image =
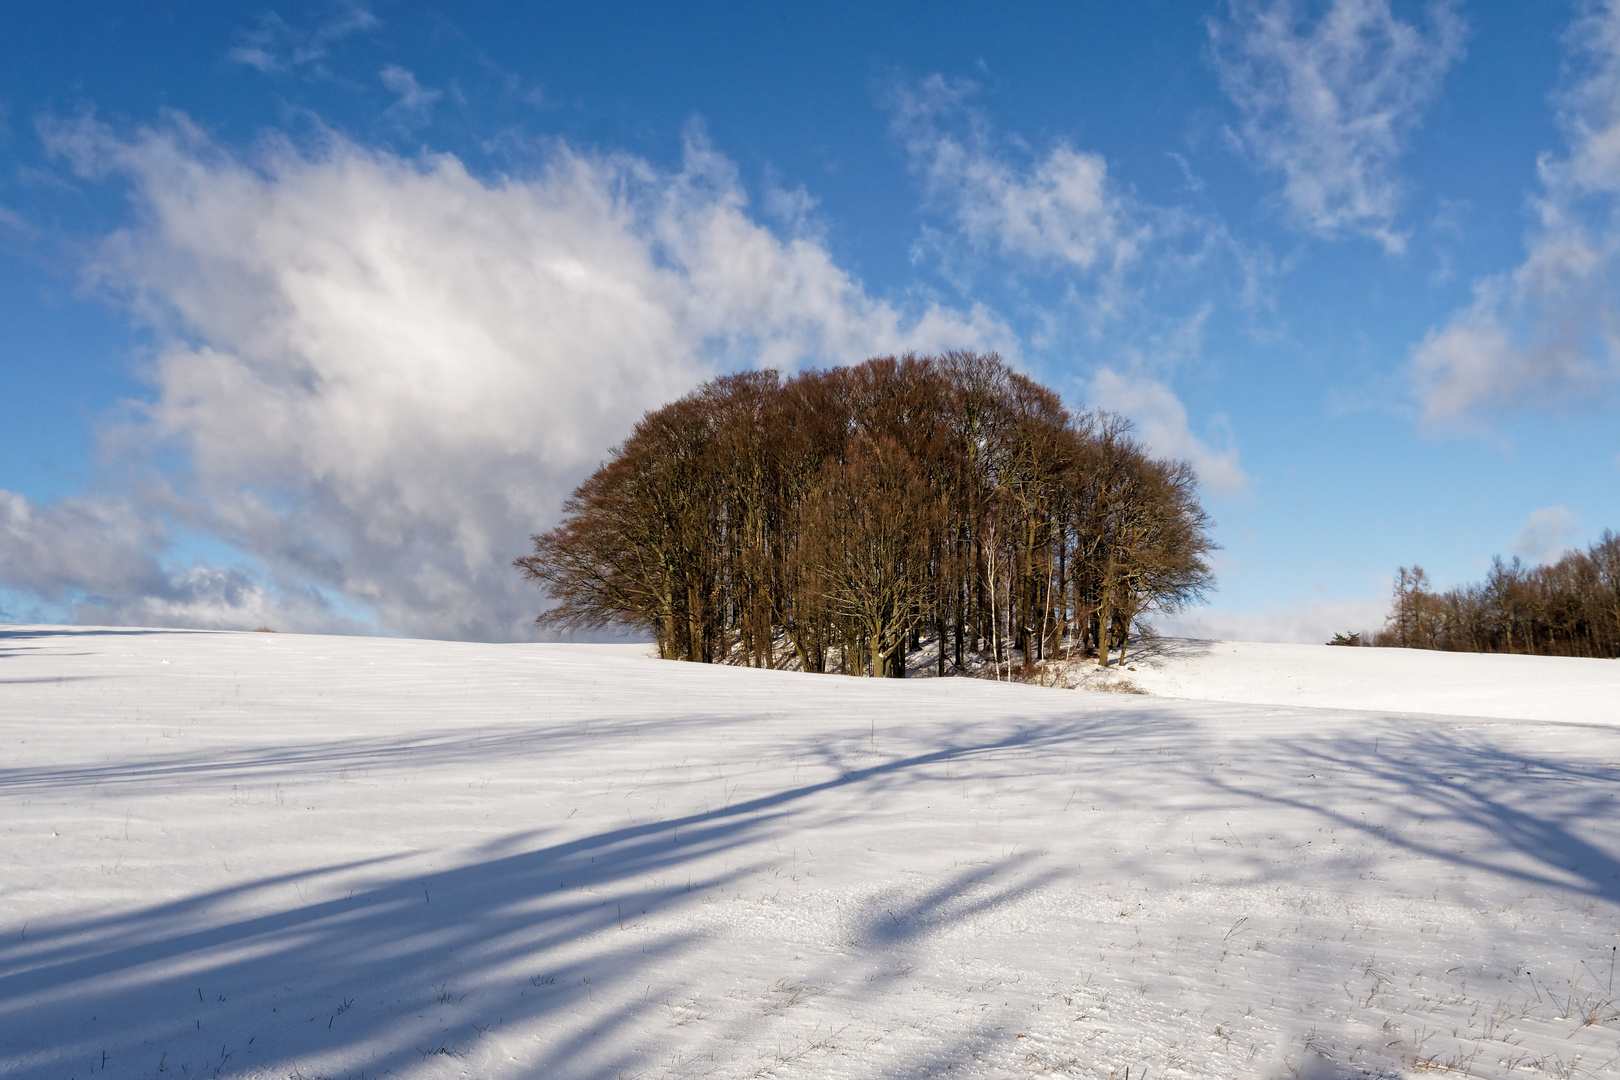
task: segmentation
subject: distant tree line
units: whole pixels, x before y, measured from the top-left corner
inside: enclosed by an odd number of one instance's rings
[[[1373,639],[1377,645],[1456,651],[1620,658],[1620,535],[1607,531],[1585,551],[1569,551],[1553,565],[1527,567],[1516,558],[1508,563],[1497,557],[1485,581],[1438,592],[1420,566],[1400,569],[1395,583],[1392,609],[1384,629]]]
[[[888,358],[785,378],[771,370],[722,377],[643,417],[609,461],[572,493],[559,526],[533,538],[533,553],[515,562],[554,602],[537,622],[559,628],[619,627],[651,634],[664,658],[904,677],[907,652],[937,642],[937,672],[970,667],[975,658],[1028,665],[1058,655],[1095,655],[1106,665],[1110,647],[1123,648],[1134,620],[1149,610],[1170,611],[1200,597],[1213,581],[1204,557],[1212,549],[1192,470],[1185,462],[1153,458],[1129,437],[1126,421],[1106,413],[1069,414],[1054,393],[1010,369],[994,354],[952,353],[937,357]]]

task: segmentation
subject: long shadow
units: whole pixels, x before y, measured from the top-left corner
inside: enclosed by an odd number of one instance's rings
[[[174,634],[199,635],[215,635],[232,632],[184,628],[126,628],[55,626],[31,626],[19,629],[0,629],[0,641],[61,637],[118,636],[148,636]]]
[[[1129,654],[1129,663],[1138,663],[1156,667],[1173,661],[1193,659],[1209,654],[1219,643],[1211,640],[1154,636],[1144,638],[1138,642],[1132,642]]]
[[[122,629],[112,628],[56,626],[43,626],[6,629],[0,629],[0,656],[8,655],[17,649],[6,647],[31,641],[66,637],[73,638],[156,636],[174,634],[199,635],[216,635],[224,632],[218,631],[185,629],[139,628]]]
[[[366,1076],[399,1070],[436,1052],[463,1053],[469,1039],[446,1038],[441,1020],[458,993],[474,995],[484,1013],[507,1022],[547,1020],[566,1033],[552,1041],[554,1062],[582,1061],[610,1045],[635,1018],[624,1010],[579,1016],[580,992],[612,994],[637,985],[638,972],[695,945],[693,933],[635,934],[581,957],[578,945],[623,924],[623,912],[657,911],[692,893],[720,889],[764,868],[748,860],[699,878],[683,872],[786,826],[822,794],[858,785],[879,793],[893,783],[928,778],[918,770],[1077,734],[1068,724],[1062,730],[1024,731],[992,740],[955,744],[673,819],[624,827],[423,876],[388,872],[383,859],[264,879],[137,911],[38,928],[0,950],[0,1074],[23,1078],[71,1075],[92,1065],[130,1076],[164,1069],[185,1077],[250,1069],[307,1070],[363,1054]],[[276,901],[293,878],[315,891],[362,879],[353,893],[283,908]],[[313,1000],[328,1000],[331,1007],[311,1017],[280,1011]],[[250,911],[234,919],[219,912]]]
[[[994,878],[1023,870],[1037,858],[1033,851],[1006,856],[991,867],[980,866],[961,869],[908,903],[903,904],[901,913],[871,902],[857,920],[862,932],[857,940],[869,945],[891,949],[911,944],[942,928],[972,919],[1025,897],[1057,878],[1057,872],[1049,870],[993,891],[975,891],[976,887],[985,886]]]
[[[1620,905],[1620,857],[1578,834],[1596,824],[1612,821],[1615,795],[1620,794],[1620,771],[1603,764],[1565,761],[1513,751],[1483,740],[1474,745],[1436,731],[1414,733],[1397,729],[1368,736],[1328,740],[1285,740],[1277,745],[1308,766],[1339,777],[1385,801],[1393,795],[1419,824],[1450,823],[1490,838],[1491,843],[1461,852],[1420,839],[1410,823],[1393,829],[1315,801],[1259,786],[1233,783],[1211,775],[1209,782],[1234,795],[1301,810],[1421,856],[1480,872],[1508,877],[1539,888],[1576,891]]]
[[[846,1002],[845,1017],[874,1019],[873,995],[901,994],[934,937],[1019,902],[1062,877],[1056,868],[1030,873],[1037,856],[1028,852],[1001,859],[992,864],[960,868],[918,895],[870,897],[854,912],[846,951],[799,975],[797,984],[781,987],[789,1001],[772,1003],[767,1011],[775,1022],[786,1018],[798,993],[829,994]],[[820,1014],[807,1032],[808,1017],[784,1031],[767,1028],[763,1015],[735,1020],[708,1040],[709,1047],[749,1047],[757,1057],[757,1070],[747,1075],[771,1075],[774,1068],[802,1063],[807,1074],[814,1075],[810,1061],[819,1054],[833,1055],[858,1045],[870,1031],[865,1025],[853,1035],[847,1031],[854,1018],[837,1027],[822,1028]],[[902,1071],[909,1075],[930,1075],[929,1062],[955,1069],[971,1057],[970,1047],[984,1036],[980,1020],[955,1018],[942,1047],[938,1033],[928,1033],[929,1057],[924,1060],[906,1059]],[[923,1018],[912,1015],[906,1018],[914,1023]]]
[[[64,637],[79,638],[103,637],[152,636],[168,634],[216,634],[220,631],[143,628],[120,629],[112,628],[85,628],[62,626],[29,626],[21,628],[0,629],[0,660],[23,652],[27,642]],[[58,657],[83,654],[55,652]]]
[[[264,782],[287,777],[308,777],[313,769],[319,772],[379,769],[411,763],[419,766],[453,764],[524,750],[564,750],[594,735],[584,730],[564,730],[549,724],[502,725],[496,730],[471,733],[464,727],[394,736],[364,737],[315,741],[297,745],[271,744],[234,750],[172,754],[102,765],[0,768],[0,793],[92,787],[138,788],[164,781],[230,780],[251,777]],[[663,731],[713,722],[712,715],[693,715],[660,721]]]
[[[958,761],[1029,743],[1029,733],[1020,734],[980,745],[953,746],[861,769],[848,770],[829,780],[799,786],[731,804],[723,808],[613,830],[531,852],[474,864],[480,875],[503,877],[543,865],[549,867],[541,876],[563,875],[557,887],[593,887],[618,877],[613,868],[624,863],[624,851],[638,852],[649,837],[657,837],[659,857],[631,872],[641,874],[670,866],[662,852],[665,844],[684,859],[710,853],[700,839],[711,836],[718,823],[750,824],[775,821],[777,808],[826,792],[943,762],[948,758]],[[291,880],[322,876],[385,860],[367,860],[263,879],[148,909],[136,918],[153,922],[182,918]],[[31,989],[45,989],[55,984],[48,972],[59,957],[48,947],[38,944],[27,950],[0,948],[0,1002],[19,989],[15,981],[23,976],[6,970],[14,957],[27,956]],[[249,935],[320,919],[336,909],[328,903],[234,925]],[[121,915],[99,920],[89,920],[55,932],[65,943],[80,935],[104,933],[123,927],[132,917]],[[101,973],[154,959],[145,945],[139,952],[101,953],[104,958],[127,956],[128,961],[112,961]],[[226,940],[227,927],[207,931],[206,945]],[[582,853],[589,857],[589,868],[575,864]],[[597,867],[597,857],[605,853],[612,856]],[[769,818],[761,818],[766,809],[774,812]],[[50,940],[36,934],[35,942]],[[62,945],[70,954],[74,946]],[[79,978],[77,971],[66,978]]]
[[[584,727],[564,728],[550,722],[518,725],[506,723],[493,730],[469,732],[464,726],[400,736],[363,737],[316,741],[288,747],[284,742],[221,752],[214,750],[156,756],[101,765],[0,768],[0,794],[81,788],[138,789],[166,781],[235,780],[249,777],[261,783],[287,777],[308,777],[313,770],[323,773],[380,769],[410,764],[417,767],[447,765],[501,757],[516,752],[564,752],[601,737],[601,731]],[[684,714],[672,713],[658,720],[662,738],[711,730],[719,720],[712,712],[695,711]],[[906,759],[913,764],[929,764],[940,755],[972,756],[1027,743],[1032,736],[1026,732],[983,747],[953,744],[926,758]],[[818,751],[840,775],[870,779],[871,770],[850,770],[823,747]]]
[[[1608,818],[1615,771],[1604,766],[1536,757],[1436,732],[1389,732],[1223,745],[1219,753],[1237,756],[1252,745],[1265,763],[1316,766],[1353,790],[1412,800],[1433,816],[1499,837],[1500,852],[1457,852],[1295,794],[1234,782],[1204,767],[1206,740],[1175,705],[1134,706],[1104,719],[1052,718],[994,738],[972,738],[970,724],[944,732],[937,748],[860,768],[828,746],[806,748],[836,776],[784,787],[707,812],[616,828],[423,875],[374,859],[273,877],[131,912],[62,922],[0,945],[0,1074],[25,1080],[110,1074],[228,1075],[239,1070],[308,1077],[403,1072],[437,1054],[477,1056],[490,1034],[470,1027],[478,1019],[545,1028],[549,1056],[526,1067],[604,1079],[635,1063],[636,1007],[589,1008],[593,993],[617,1002],[637,1000],[647,972],[704,944],[697,930],[633,931],[640,912],[668,912],[701,892],[724,890],[765,868],[745,850],[774,832],[809,825],[827,827],[858,813],[881,812],[882,798],[902,786],[943,782],[945,762],[1002,762],[1008,775],[1028,775],[1022,756],[1052,750],[1094,756],[1079,763],[1099,791],[1149,798],[1109,747],[1147,754],[1176,739],[1186,789],[1299,810],[1435,860],[1553,887],[1575,872],[1591,895],[1620,903],[1620,860],[1576,830]],[[966,870],[910,902],[905,909],[864,910],[858,936],[885,957],[977,912],[1016,901],[1049,880],[1041,875],[975,896],[977,870]],[[528,728],[508,736],[451,737],[442,732],[413,741],[347,740],[278,751],[265,747],[211,768],[256,770],[333,765],[334,746],[358,760],[397,761],[410,754],[445,760],[508,752],[516,740],[549,738]],[[115,769],[0,773],[0,785],[18,791],[110,780]],[[136,782],[188,777],[212,766],[190,755],[136,766]],[[851,788],[862,792],[859,808],[832,809],[820,797]],[[279,901],[294,880],[321,897],[290,907]]]
[[[565,752],[600,738],[603,728],[587,726],[563,727],[549,720],[537,723],[509,723],[470,732],[464,725],[402,735],[374,736],[313,741],[289,746],[284,742],[222,751],[214,748],[95,765],[0,767],[0,794],[95,787],[111,791],[139,790],[163,782],[252,779],[265,784],[280,778],[307,778],[313,772],[363,771],[410,765],[417,767],[464,763],[521,752]],[[669,711],[657,721],[661,738],[706,732],[725,719],[707,710]],[[938,754],[971,756],[1054,737],[1051,731],[1037,737],[1032,730],[977,748],[969,742],[950,743]],[[862,769],[851,773],[828,747],[816,751],[840,774],[861,775]],[[55,682],[53,678],[29,681]]]

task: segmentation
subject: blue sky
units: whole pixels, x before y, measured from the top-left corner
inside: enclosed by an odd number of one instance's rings
[[[727,369],[841,363],[899,349],[994,348],[1080,406],[1123,411],[1155,450],[1193,460],[1217,525],[1219,590],[1206,608],[1163,625],[1184,632],[1297,641],[1378,623],[1396,566],[1421,562],[1441,584],[1479,578],[1495,553],[1542,560],[1620,524],[1616,271],[1620,253],[1620,11],[1605,3],[1160,2],[1037,5],[770,5],[6,4],[0,56],[0,618],[523,638],[537,603],[507,566],[640,413]]]

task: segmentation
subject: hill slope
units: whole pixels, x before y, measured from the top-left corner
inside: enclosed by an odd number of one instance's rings
[[[1153,695],[1197,700],[1598,724],[1620,723],[1620,662],[1558,657],[1484,654],[1246,642],[1220,642],[1167,638],[1154,641],[1128,656],[1129,680]],[[1087,679],[1118,677],[1118,668],[1105,674],[1088,663],[1080,668]]]
[[[1085,693],[964,680],[883,681],[662,663],[598,648],[22,626],[0,630],[0,1070],[7,1077],[151,1076],[343,1077],[978,1076],[1391,1076],[1444,1067],[1476,1076],[1612,1076],[1620,1064],[1614,949],[1620,927],[1620,734],[1589,700],[1537,698],[1538,720],[1468,718]],[[1474,673],[1474,684],[1522,682],[1512,663]],[[1144,685],[1177,669],[1140,666]]]

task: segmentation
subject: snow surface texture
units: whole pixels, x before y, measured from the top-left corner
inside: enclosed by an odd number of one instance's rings
[[[1167,638],[1132,646],[1123,668],[1102,671],[1093,661],[1075,665],[1083,684],[1101,687],[1121,677],[1153,695],[1199,700],[1444,715],[1563,721],[1620,722],[1620,663],[1569,658],[1497,655],[1266,643],[1201,641]]]
[[[0,1075],[17,1078],[160,1077],[855,1077],[910,1076],[1275,1077],[1620,1075],[1615,957],[1620,927],[1620,664],[1304,647],[1165,644],[1130,677],[1182,699],[1046,689],[973,680],[869,680],[658,662],[609,648],[51,627],[0,628]],[[1455,701],[1478,713],[1526,707],[1538,720],[1433,716]],[[1246,685],[1283,698],[1266,706],[1190,699],[1235,695]]]

